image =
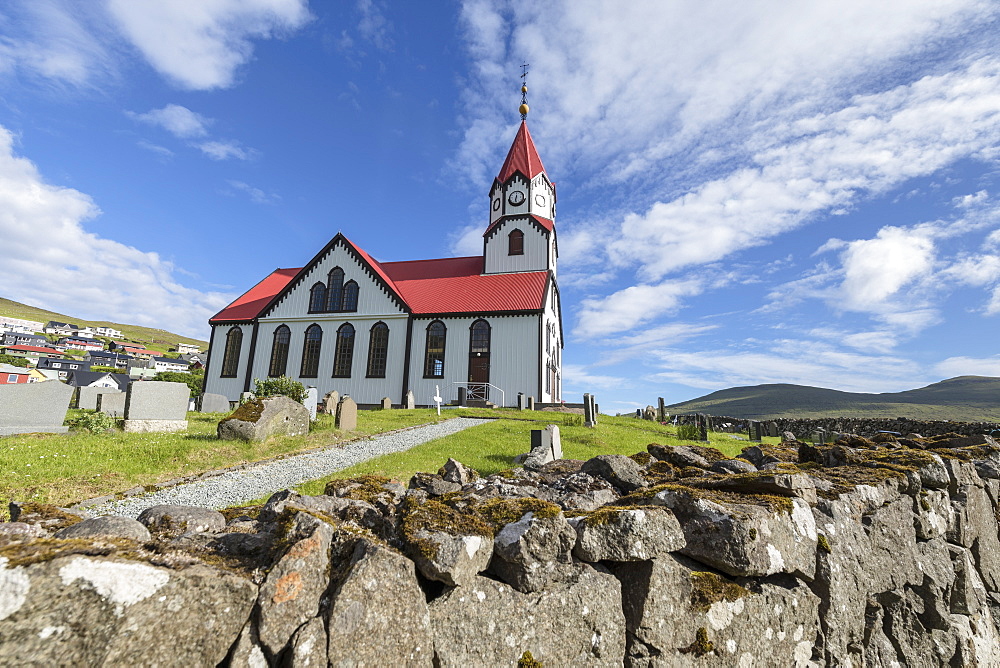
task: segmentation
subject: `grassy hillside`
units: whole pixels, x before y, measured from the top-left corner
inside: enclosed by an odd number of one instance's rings
[[[668,407],[672,413],[701,412],[717,415],[761,419],[780,417],[818,418],[823,417],[902,417],[925,420],[1000,421],[1000,377],[963,376],[935,383],[926,387],[902,392],[874,394],[845,392],[816,387],[787,384],[769,384],[725,389]]]
[[[203,351],[207,349],[209,342],[178,335],[165,330],[105,321],[92,321],[50,311],[6,299],[0,297],[0,315],[45,323],[51,320],[82,325],[111,327],[122,331],[124,339],[144,344],[151,350],[166,351],[180,342],[200,346]]]

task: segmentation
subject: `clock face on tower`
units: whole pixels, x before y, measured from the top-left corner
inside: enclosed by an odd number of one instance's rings
[[[508,202],[513,206],[518,206],[522,204],[525,200],[525,195],[522,191],[518,190],[514,190],[509,194],[508,198]]]
[[[544,195],[539,194],[535,196],[535,202],[537,206],[542,207],[545,205],[545,199]]]

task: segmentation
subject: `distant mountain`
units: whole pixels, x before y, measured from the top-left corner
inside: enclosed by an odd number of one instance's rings
[[[703,412],[715,415],[759,419],[786,417],[818,418],[823,417],[904,417],[912,419],[971,421],[1000,421],[1000,377],[962,376],[932,384],[922,388],[900,392],[875,394],[846,392],[816,387],[790,384],[767,384],[725,389],[667,407],[671,413]]]
[[[50,320],[60,322],[84,325],[109,327],[122,331],[124,339],[144,344],[150,349],[164,351],[180,342],[200,346],[202,351],[207,350],[208,342],[175,334],[165,330],[105,321],[92,321],[54,312],[6,299],[0,297],[0,316],[4,316],[46,323]]]

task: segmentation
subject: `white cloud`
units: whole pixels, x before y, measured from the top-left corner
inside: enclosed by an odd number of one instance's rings
[[[183,106],[174,104],[169,104],[161,109],[156,109],[140,114],[132,112],[126,112],[130,117],[165,129],[178,138],[187,139],[207,136],[207,128],[213,121]]]
[[[586,365],[570,364],[564,364],[562,368],[563,378],[563,386],[565,393],[579,389],[582,392],[589,392],[595,389],[618,389],[629,385],[628,379],[615,376],[595,374],[587,370]]]
[[[844,280],[840,287],[844,308],[861,311],[885,310],[888,301],[907,285],[932,271],[934,259],[934,244],[927,236],[897,227],[883,227],[873,239],[855,241],[848,244],[841,256],[844,274]]]
[[[259,204],[275,204],[281,200],[281,196],[274,193],[269,193],[238,180],[227,180],[228,185],[236,190],[244,193],[249,197],[252,202]]]
[[[391,50],[393,42],[390,36],[392,26],[385,15],[385,8],[383,4],[374,0],[358,0],[357,5],[361,18],[358,24],[358,30],[361,36],[373,43],[376,47],[382,50]]]
[[[449,233],[449,246],[451,253],[455,256],[464,256],[481,255],[483,251],[483,235],[485,230],[481,222],[477,222],[457,229]]]
[[[704,283],[696,278],[687,280],[667,281],[657,285],[639,285],[626,288],[603,298],[589,298],[582,301],[578,323],[574,333],[578,336],[588,338],[625,332],[665,314],[673,312],[678,308],[683,297],[699,294],[704,290]]]
[[[0,126],[0,235],[5,240],[0,246],[0,264],[3,268],[4,294],[15,300],[89,319],[107,319],[120,322],[168,328],[178,333],[206,337],[207,319],[231,300],[231,295],[214,292],[205,293],[181,285],[174,277],[177,268],[154,253],[143,251],[87,232],[84,224],[101,213],[89,196],[76,190],[47,183],[32,162],[14,154],[12,133]],[[54,244],[38,243],[40,239],[59,240]]]
[[[155,69],[184,88],[202,90],[228,87],[233,84],[237,68],[250,60],[253,50],[252,40],[284,35],[303,26],[310,18],[306,0],[173,0],[169,2],[139,3],[129,0],[108,0],[107,9],[124,34]]]
[[[224,160],[232,158],[243,160],[248,160],[255,159],[259,153],[254,149],[242,147],[238,142],[213,140],[201,143],[197,145],[200,150],[213,160]]]
[[[935,369],[942,377],[947,378],[966,375],[991,376],[1000,376],[1000,355],[984,358],[973,358],[960,356],[947,358],[935,365]]]
[[[145,140],[140,140],[136,142],[139,147],[154,153],[164,158],[170,158],[175,154],[170,149],[150,142]]]

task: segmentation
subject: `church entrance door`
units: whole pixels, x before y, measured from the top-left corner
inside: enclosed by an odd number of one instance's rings
[[[490,366],[489,353],[480,353],[470,353],[469,367],[468,390],[467,398],[471,401],[487,401],[489,393],[487,383],[489,383],[490,373]]]

